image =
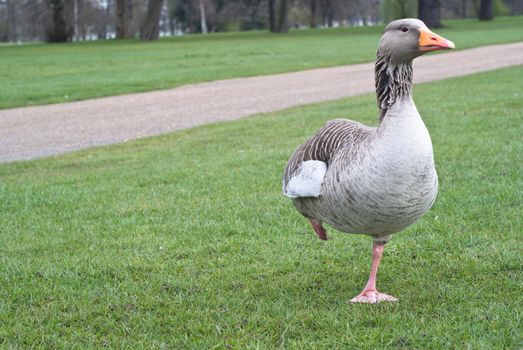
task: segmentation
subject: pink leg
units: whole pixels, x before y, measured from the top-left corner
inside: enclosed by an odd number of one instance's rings
[[[327,240],[327,233],[325,229],[323,227],[321,222],[317,220],[313,219],[309,219],[312,226],[317,235],[320,240]]]
[[[373,243],[372,258],[372,262],[369,280],[368,280],[367,284],[361,293],[357,296],[350,300],[353,303],[361,302],[364,303],[377,303],[383,301],[397,301],[398,299],[392,296],[378,292],[376,288],[376,279],[378,268],[383,252],[384,244]]]

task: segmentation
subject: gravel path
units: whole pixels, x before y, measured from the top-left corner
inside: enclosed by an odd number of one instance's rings
[[[352,96],[374,91],[373,63],[353,65],[249,78],[242,78],[183,86],[174,89],[110,97],[60,104],[0,110],[0,162],[29,159],[64,153],[94,146],[112,144],[147,136],[160,134],[208,123],[241,118],[257,113],[275,111],[294,106]],[[476,73],[514,65],[523,65],[523,42],[490,46],[421,57],[414,62],[415,82],[419,83]]]

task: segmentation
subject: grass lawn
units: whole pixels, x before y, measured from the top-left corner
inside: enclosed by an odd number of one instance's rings
[[[306,30],[292,31],[287,35],[278,35],[263,32],[199,35],[165,39],[151,43],[142,43],[134,40],[118,41],[105,41],[55,45],[38,44],[0,47],[0,108],[69,101],[111,95],[168,88],[184,84],[228,78],[250,76],[372,61],[383,29],[379,26],[362,28],[343,28],[328,30]],[[523,16],[499,18],[491,22],[480,22],[476,20],[456,20],[444,22],[446,28],[436,31],[455,42],[457,48],[461,49],[490,44],[523,41]]]
[[[369,273],[371,238],[330,231],[330,240],[322,243],[280,191],[281,171],[294,148],[329,118],[346,116],[375,125],[377,112],[373,95],[302,107],[125,143],[41,160],[0,165],[0,348],[109,348],[360,349],[393,348],[418,349],[514,349],[523,347],[523,319],[522,154],[521,131],[523,66],[416,86],[414,96],[433,138],[441,191],[434,207],[419,223],[393,238],[386,247],[378,281],[379,289],[401,298],[396,304],[352,305],[347,302],[363,288]]]

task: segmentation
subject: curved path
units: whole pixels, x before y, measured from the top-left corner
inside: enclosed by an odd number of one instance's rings
[[[257,113],[274,111],[294,106],[336,99],[374,91],[373,63],[352,65],[249,78],[242,78],[183,86],[174,89],[117,96],[60,104],[0,110],[0,162],[29,159],[58,154],[94,146],[124,142],[131,139],[166,133],[207,123],[241,118]],[[490,46],[421,57],[414,62],[415,82],[424,82],[471,74],[508,66],[523,65],[523,42]]]

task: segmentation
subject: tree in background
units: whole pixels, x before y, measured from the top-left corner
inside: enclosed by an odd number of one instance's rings
[[[346,6],[347,17],[350,19],[350,23],[354,25],[364,25],[375,24],[379,23],[381,19],[379,15],[380,0],[355,0],[352,6]]]
[[[207,22],[205,10],[205,6],[203,2],[203,0],[199,0],[200,19],[200,24],[201,32],[202,34],[206,34],[208,33],[207,26]]]
[[[171,33],[192,33],[199,32],[201,33],[219,31],[238,30],[242,30],[241,20],[245,10],[241,2],[222,0],[167,0],[167,19]]]
[[[48,28],[46,33],[46,37],[48,42],[64,42],[72,40],[73,30],[71,27],[67,25],[65,18],[65,5],[63,0],[47,0],[47,3],[52,13],[52,19],[51,23]]]
[[[294,2],[292,21],[301,23],[302,25],[308,23],[311,28],[318,26],[322,27],[343,26],[356,26],[374,24],[378,24],[381,18],[380,13],[381,0],[302,0]],[[300,3],[307,15],[299,19],[301,16],[296,16],[296,9]],[[299,27],[296,23],[294,27]]]
[[[268,0],[268,4],[269,22],[269,30],[272,32],[276,32],[276,14],[275,10],[276,0]]]
[[[334,22],[334,18],[335,10],[333,4],[333,0],[320,0],[320,4],[322,16],[322,23],[324,27],[332,27]]]
[[[9,30],[8,31],[9,35],[8,40],[12,42],[16,42],[18,41],[18,37],[17,18],[18,16],[15,5],[15,0],[6,0],[7,12],[7,16],[9,20],[8,23]]]
[[[515,16],[519,14],[523,14],[523,1],[519,0],[505,0],[506,8],[503,10],[506,10],[504,14],[507,15]]]
[[[441,5],[440,0],[418,0],[418,18],[424,22],[428,27],[433,28],[441,28]]]
[[[387,22],[393,19],[403,17],[418,17],[418,0],[286,0],[286,5],[277,0],[164,0],[162,6],[156,8],[160,11],[157,28],[160,35],[177,35],[187,33],[207,32],[234,31],[270,28],[274,31],[284,23],[283,32],[289,28],[342,26],[359,26]],[[146,22],[149,0],[0,0],[0,41],[5,42],[44,41],[69,41],[132,37],[136,37]],[[441,18],[456,18],[479,17],[481,0],[437,0],[441,8]],[[505,15],[523,15],[523,0],[491,0],[494,17]],[[434,16],[424,17],[422,7],[419,15],[432,27],[434,23],[429,23]],[[280,15],[282,8],[287,13],[283,16]]]
[[[310,10],[310,14],[309,27],[312,28],[316,28],[316,17],[317,15],[316,11],[317,7],[317,0],[310,0],[309,6]]]
[[[280,1],[272,0],[268,0],[269,25],[269,31],[277,33],[287,33],[289,28],[288,27],[288,0],[278,0]],[[276,13],[276,6],[278,10]]]
[[[289,28],[288,27],[288,1],[286,0],[279,0],[279,4],[278,19],[276,27],[276,32],[281,33],[287,33]]]
[[[519,0],[514,1],[512,0],[472,0],[473,7],[471,11],[475,12],[477,18],[481,20],[492,20],[496,16],[519,15],[523,14],[523,1]]]
[[[162,9],[163,5],[163,0],[149,0],[147,6],[147,10],[146,15],[140,30],[140,40],[147,41],[157,40],[159,37],[159,22]]]
[[[19,11],[21,15],[19,19],[20,25],[20,35],[22,40],[28,38],[31,40],[45,40],[45,31],[44,26],[47,24],[46,18],[49,11],[47,4],[37,0],[26,0],[21,6]]]
[[[383,17],[385,22],[389,22],[396,19],[417,17],[417,0],[383,0],[382,7],[382,11]]]
[[[133,0],[116,0],[116,21],[116,32],[115,34],[117,39],[130,38],[134,36],[134,32],[132,27],[133,13]]]
[[[95,21],[96,35],[98,39],[107,39],[111,37],[111,33],[113,28],[112,13],[114,0],[100,0],[98,4],[98,16]]]
[[[467,18],[468,15],[474,13],[473,4],[473,0],[440,0],[441,8],[441,14],[442,18]]]
[[[258,30],[267,28],[268,20],[267,11],[266,13],[265,9],[267,5],[267,0],[253,0],[245,2],[246,15],[241,18],[243,18],[242,25],[242,30],[251,30],[256,29]]]
[[[172,29],[184,32],[192,33],[195,31],[196,25],[195,23],[196,13],[193,8],[192,2],[189,0],[168,0],[169,6],[169,13]]]
[[[479,16],[477,17],[481,20],[492,20],[494,17],[494,11],[493,0],[481,0],[480,3]]]

